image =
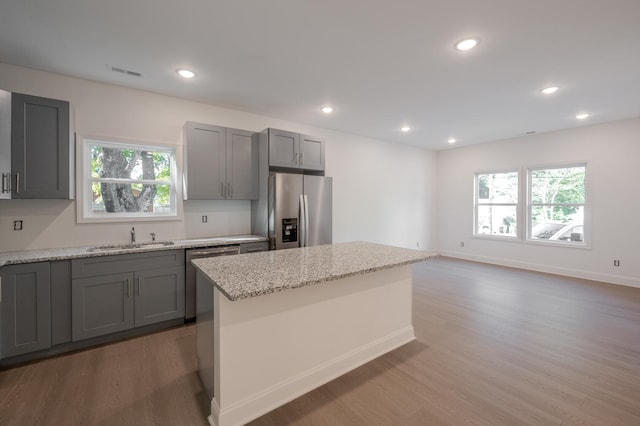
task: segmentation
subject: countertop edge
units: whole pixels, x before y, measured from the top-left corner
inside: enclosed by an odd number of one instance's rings
[[[427,256],[423,259],[415,259],[388,265],[380,266],[349,273],[332,275],[322,279],[306,281],[287,287],[281,287],[273,289],[267,289],[261,292],[251,293],[246,293],[233,296],[229,294],[222,288],[214,282],[214,284],[231,302],[238,301],[269,294],[272,294],[288,290],[320,284],[337,280],[371,273],[402,266],[405,266],[426,261],[431,258],[439,256],[436,254]]]
[[[281,250],[229,257],[194,259],[192,263],[214,287],[218,289],[228,300],[233,302],[287,290],[309,286],[421,262],[440,255],[435,251],[423,251],[363,242],[353,242],[304,248]],[[337,260],[333,263],[326,263],[324,257]],[[368,252],[372,253],[369,259]]]
[[[161,247],[152,247],[148,248],[144,246],[132,249],[127,249],[103,251],[87,251],[95,246],[72,247],[26,250],[7,252],[0,252],[0,267],[14,265],[42,262],[68,260],[82,258],[100,257],[117,255],[188,249],[195,248],[224,246],[264,242],[268,241],[268,238],[259,236],[249,235],[239,235],[241,236],[218,237],[189,239],[171,240],[174,244]]]

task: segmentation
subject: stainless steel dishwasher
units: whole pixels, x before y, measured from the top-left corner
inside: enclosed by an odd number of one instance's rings
[[[240,254],[240,245],[232,245],[219,247],[192,249],[186,250],[186,276],[185,319],[189,321],[194,320],[196,316],[196,268],[191,264],[191,260],[195,259],[222,256]]]

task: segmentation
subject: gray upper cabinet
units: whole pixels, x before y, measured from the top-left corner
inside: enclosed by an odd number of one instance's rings
[[[257,140],[253,138],[253,133],[248,131],[236,129],[226,128],[226,170],[227,188],[226,199],[238,199],[251,200],[259,198],[258,172],[259,172],[259,151],[257,145]]]
[[[50,269],[48,262],[6,266],[0,269],[1,296],[0,309],[0,358],[5,358],[49,348],[51,344],[51,302]]]
[[[269,166],[278,167],[299,168],[299,152],[300,136],[299,134],[286,131],[274,129],[268,129],[268,138]]]
[[[72,126],[72,116],[69,102],[15,93],[12,93],[11,122],[11,178],[12,198],[71,199],[75,196],[74,190],[73,161],[74,152]]]
[[[76,341],[173,319],[183,318],[185,314],[185,303],[184,250],[172,250],[153,253],[107,256],[72,260],[72,340]]]
[[[185,136],[184,175],[185,180],[184,195],[185,200],[190,199],[211,200],[224,199],[225,174],[226,128],[199,123],[187,122],[184,129]]]
[[[308,170],[312,170],[323,171],[325,168],[325,157],[324,140],[308,135],[300,135],[300,142],[301,160],[300,158],[301,168]]]
[[[325,155],[324,142],[321,138],[275,129],[268,129],[268,141],[269,167],[277,167],[321,171],[325,170]]]
[[[258,187],[258,158],[259,154],[256,141],[252,138],[253,133],[248,131],[221,127],[202,123],[187,122],[184,129],[185,137],[185,151],[184,196],[185,200],[194,199],[214,200],[223,199],[255,199],[259,198]]]

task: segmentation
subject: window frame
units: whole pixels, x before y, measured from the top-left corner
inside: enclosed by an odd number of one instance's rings
[[[592,239],[591,212],[590,180],[589,161],[579,161],[523,166],[516,168],[493,169],[476,171],[474,175],[472,237],[485,240],[493,240],[547,246],[581,249],[591,249]],[[532,209],[531,196],[531,171],[537,170],[570,168],[572,167],[584,167],[585,171],[583,217],[583,239],[582,243],[569,241],[536,239],[531,239],[531,213]],[[479,183],[478,176],[488,174],[509,173],[518,172],[518,200],[516,210],[517,214],[516,223],[517,228],[515,237],[478,233]],[[576,203],[557,203],[574,205]],[[503,205],[502,202],[495,205]]]
[[[506,169],[483,171],[478,171],[474,173],[474,205],[473,228],[473,237],[485,239],[494,239],[506,241],[516,241],[520,240],[522,216],[521,212],[520,201],[522,198],[521,171],[519,168],[510,168]],[[505,174],[507,173],[516,173],[517,177],[517,183],[518,187],[517,194],[517,199],[515,203],[487,203],[481,204],[479,201],[479,175],[498,174]],[[516,210],[516,235],[514,236],[494,234],[483,234],[478,232],[479,206],[515,206]]]
[[[76,223],[118,223],[166,221],[182,220],[183,214],[181,199],[181,185],[179,185],[179,158],[181,151],[176,145],[154,141],[143,141],[128,139],[118,139],[111,137],[84,135],[86,136],[78,136],[78,154],[76,158],[78,187],[76,192],[77,196],[76,205]],[[91,175],[91,149],[96,145],[117,148],[121,148],[169,153],[171,157],[170,162],[171,179],[156,182],[169,185],[171,211],[164,213],[153,212],[151,213],[127,212],[96,214],[92,212],[92,184],[95,180]],[[132,183],[150,183],[150,181],[138,180],[131,180]]]
[[[529,166],[526,170],[526,203],[525,207],[526,211],[526,232],[524,239],[526,243],[553,246],[559,246],[577,248],[591,248],[590,206],[589,185],[588,161],[571,162]],[[584,167],[584,203],[532,203],[532,172],[539,170],[562,169],[576,167]],[[583,242],[557,240],[539,239],[535,239],[531,237],[532,230],[533,226],[532,221],[532,211],[535,206],[548,205],[556,207],[567,206],[583,206]]]

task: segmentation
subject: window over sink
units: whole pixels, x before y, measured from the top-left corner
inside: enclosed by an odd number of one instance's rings
[[[78,201],[78,222],[107,222],[179,219],[176,156],[176,147],[153,144],[108,140],[101,138],[84,138],[82,142],[79,168],[81,177]]]

